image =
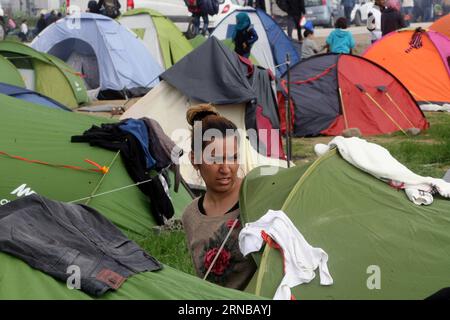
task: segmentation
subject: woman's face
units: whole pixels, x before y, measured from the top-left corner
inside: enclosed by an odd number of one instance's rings
[[[237,139],[235,136],[231,136],[224,139],[222,138],[216,138],[207,145],[203,151],[202,163],[194,166],[199,170],[208,190],[218,193],[226,193],[238,186],[238,180],[237,173],[239,168],[238,153],[238,146]]]

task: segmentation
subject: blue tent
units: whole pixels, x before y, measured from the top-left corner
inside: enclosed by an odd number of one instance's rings
[[[58,109],[66,111],[71,111],[70,109],[50,98],[33,91],[23,88],[3,83],[0,83],[0,94],[4,94],[18,99],[24,100],[29,102],[47,107],[54,109]]]
[[[256,9],[246,8],[233,11],[218,24],[212,35],[221,40],[232,37],[233,31],[236,24],[236,15],[243,11],[249,15],[252,24],[258,34],[259,38],[253,47],[251,53],[263,67],[272,70],[279,78],[287,69],[285,62],[287,53],[289,53],[291,60],[291,66],[300,61],[300,57],[299,53],[294,46],[289,38],[275,21],[261,9]]]
[[[68,16],[47,27],[44,31],[40,33],[32,43],[32,47],[40,51],[54,55],[66,62],[76,70],[84,75],[88,89],[100,89],[100,94],[116,94],[129,96],[139,96],[144,94],[158,83],[158,75],[163,72],[162,68],[152,56],[143,43],[136,35],[116,21],[105,16],[91,13],[81,13],[80,15]]]

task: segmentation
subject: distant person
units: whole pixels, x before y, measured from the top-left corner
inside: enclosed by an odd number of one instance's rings
[[[309,21],[305,24],[304,29],[303,36],[304,38],[302,46],[302,53],[301,57],[302,59],[306,59],[313,56],[317,54],[324,49],[324,47],[320,48],[317,44],[314,39],[314,29],[312,23]]]
[[[403,0],[402,2],[402,6],[401,10],[404,16],[405,22],[409,25],[414,19],[414,15],[413,17],[414,11],[414,0]]]
[[[406,23],[400,11],[401,8],[399,0],[388,0],[386,4],[387,8],[382,12],[381,19],[381,23],[382,37],[396,30],[406,27]]]
[[[57,21],[57,15],[55,10],[52,10],[48,17],[46,19],[46,26],[48,26]]]
[[[37,22],[35,31],[35,35],[37,35],[43,31],[46,27],[47,26],[46,23],[45,16],[44,14],[40,14],[40,16]]]
[[[335,29],[329,35],[326,40],[327,47],[329,52],[334,53],[343,53],[352,54],[352,50],[355,46],[355,41],[352,35],[349,31],[346,31],[347,27],[347,20],[344,16],[336,20]]]
[[[250,18],[247,13],[243,12],[236,15],[236,25],[232,36],[232,40],[235,46],[235,52],[240,55],[246,58],[249,58],[253,44],[258,40],[258,36],[255,30],[251,24]]]
[[[109,17],[113,19],[117,18],[120,14],[121,5],[119,1],[120,0],[99,0],[98,5],[98,9],[102,15],[108,16]]]
[[[351,13],[356,3],[356,1],[354,0],[341,0],[341,4],[344,8],[344,14],[347,21],[347,25],[351,25]]]
[[[185,3],[187,7],[189,12],[192,13],[192,22],[193,28],[192,33],[194,33],[190,36],[194,37],[200,33],[200,29],[201,19],[203,20],[203,27],[201,32],[204,36],[207,33],[209,24],[209,18],[207,13],[203,12],[202,5],[204,4],[201,2],[205,0],[185,0]]]
[[[367,26],[368,31],[369,29],[371,43],[373,43],[380,39],[382,37],[381,24],[381,15],[385,8],[385,0],[375,0],[375,3],[368,13]]]
[[[97,1],[93,0],[92,0],[88,2],[88,6],[87,10],[89,13],[100,14],[100,12],[99,7]]]
[[[22,24],[20,26],[20,31],[18,35],[22,42],[27,42],[28,40],[28,34],[29,30],[28,28],[27,21],[25,18],[23,21],[22,19]]]
[[[423,22],[428,22],[432,21],[433,15],[433,0],[422,0],[423,16]]]
[[[287,12],[288,16],[287,29],[288,36],[292,39],[292,33],[294,28],[298,29],[297,30],[297,35],[299,42],[302,42],[301,23],[302,16],[305,15],[305,7],[304,0],[287,0]]]

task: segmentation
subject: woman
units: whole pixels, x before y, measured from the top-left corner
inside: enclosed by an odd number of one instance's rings
[[[203,179],[206,185],[206,194],[194,200],[185,210],[182,219],[188,245],[198,276],[223,286],[240,290],[244,290],[256,270],[256,265],[251,257],[243,258],[238,245],[238,237],[241,227],[239,220],[239,195],[241,180],[238,176],[239,165],[238,160],[238,145],[239,137],[235,124],[218,114],[214,107],[208,105],[200,105],[189,110],[187,114],[187,119],[190,125],[194,127],[192,131],[191,154],[191,162]],[[214,132],[214,137],[208,141],[202,137]]]
[[[258,40],[258,36],[255,30],[251,25],[250,19],[247,13],[243,12],[236,15],[236,24],[235,29],[233,33],[232,40],[235,46],[235,52],[240,55],[246,58],[249,58],[253,44]]]
[[[386,9],[382,12],[381,19],[381,25],[382,37],[393,31],[406,27],[406,23],[400,11],[401,7],[399,0],[388,0],[386,4]]]

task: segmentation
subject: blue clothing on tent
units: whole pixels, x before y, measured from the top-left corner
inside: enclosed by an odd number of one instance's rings
[[[148,128],[143,120],[129,119],[119,126],[120,129],[129,133],[136,137],[142,147],[145,155],[146,161],[147,169],[150,169],[154,167],[156,163],[155,159],[152,156],[149,150],[149,141]]]
[[[349,53],[351,52],[349,51],[355,47],[355,41],[351,33],[347,31],[340,29],[334,29],[329,35],[326,40],[326,42],[329,46],[330,48],[330,52],[335,53]]]

